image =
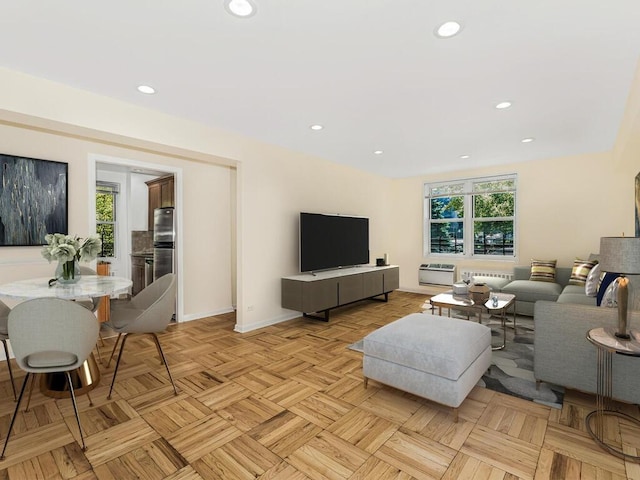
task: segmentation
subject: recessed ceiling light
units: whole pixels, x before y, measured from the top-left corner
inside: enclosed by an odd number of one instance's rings
[[[376,155],[381,155],[383,154],[383,150],[375,150],[373,153]]]
[[[497,104],[496,104],[495,108],[498,109],[504,109],[508,108],[512,106],[512,103],[508,101],[504,101]]]
[[[526,138],[524,138],[520,141],[523,143],[529,143],[534,141],[534,138],[530,137]]]
[[[449,21],[442,24],[436,29],[434,33],[436,37],[441,38],[449,38],[454,36],[460,32],[462,28],[461,24],[457,22],[453,21]]]
[[[244,18],[248,18],[255,15],[257,8],[252,0],[225,0],[224,5],[225,9],[231,14],[237,17]]]
[[[324,127],[322,125],[318,124],[314,124],[309,127],[311,130],[318,131],[323,129]]]
[[[148,85],[139,85],[137,88],[138,91],[142,93],[151,95],[156,93],[156,90],[152,87]]]
[[[462,155],[461,154],[459,158],[462,159],[466,159],[470,158],[470,155],[466,154]]]

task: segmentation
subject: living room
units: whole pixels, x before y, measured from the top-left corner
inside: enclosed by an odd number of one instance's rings
[[[0,139],[3,153],[59,161],[69,164],[69,232],[84,236],[96,228],[91,213],[91,186],[96,161],[128,162],[132,165],[170,166],[179,170],[183,223],[182,268],[178,275],[182,301],[178,319],[181,323],[235,311],[235,320],[225,323],[226,330],[247,333],[300,316],[281,307],[280,279],[299,272],[298,245],[298,216],[301,211],[342,213],[369,217],[371,261],[385,254],[400,268],[400,291],[427,294],[427,289],[418,283],[419,264],[440,260],[423,255],[423,183],[517,173],[517,257],[498,261],[456,260],[459,272],[468,268],[478,271],[510,271],[515,264],[528,264],[532,258],[557,259],[559,265],[570,266],[574,259],[598,252],[601,236],[634,235],[634,178],[640,171],[640,68],[637,64],[620,120],[609,126],[616,134],[610,148],[516,162],[507,161],[484,167],[432,168],[426,160],[423,174],[399,178],[379,175],[201,123],[158,111],[151,102],[137,105],[6,68],[0,70]],[[4,282],[50,275],[53,268],[35,247],[0,247],[0,273]]]
[[[189,320],[237,308],[237,331],[247,331],[293,317],[280,307],[280,278],[298,272],[297,225],[299,211],[340,212],[370,217],[371,259],[388,254],[391,262],[400,266],[400,289],[419,292],[418,267],[426,261],[422,251],[422,194],[424,182],[512,173],[518,174],[518,256],[512,261],[473,263],[474,270],[507,271],[515,264],[528,264],[531,258],[556,258],[559,265],[570,266],[576,256],[586,256],[599,250],[599,237],[634,234],[634,182],[640,154],[640,83],[637,71],[614,146],[607,151],[399,179],[385,178],[234,135],[12,71],[2,70],[2,123],[0,133],[5,153],[69,162],[70,231],[82,235],[91,230],[88,194],[88,158],[94,154],[157,164],[169,164],[185,169],[184,190],[184,315]],[[34,248],[14,247],[0,250],[2,274],[6,281],[47,275],[51,267]],[[235,219],[221,218],[230,234],[233,225],[236,244],[232,246],[219,231],[211,243],[204,242],[212,233],[211,225],[201,221],[200,211],[218,211],[220,204],[237,207]],[[228,197],[218,198],[208,187],[213,181],[230,184]],[[171,130],[174,146],[161,142]],[[459,262],[459,271],[469,265]],[[305,188],[310,177],[314,184]]]
[[[556,258],[560,265],[570,265],[575,257],[597,252],[601,235],[633,235],[634,193],[633,179],[638,172],[640,92],[637,69],[627,87],[615,92],[628,100],[618,106],[621,117],[603,127],[612,132],[610,145],[600,151],[584,150],[571,155],[515,162],[502,158],[494,166],[455,168],[434,165],[426,158],[420,175],[398,178],[374,174],[320,158],[154,110],[152,96],[135,105],[6,68],[0,71],[3,88],[0,93],[1,135],[4,153],[69,162],[70,232],[83,236],[93,230],[89,193],[91,163],[97,154],[120,160],[184,168],[183,274],[180,280],[184,298],[182,315],[186,320],[237,309],[237,331],[247,331],[292,317],[293,313],[280,307],[280,278],[298,272],[298,215],[300,211],[341,213],[366,216],[371,219],[371,260],[387,253],[392,263],[400,266],[400,289],[422,291],[418,281],[418,265],[434,260],[423,255],[423,182],[515,173],[518,177],[516,258],[497,262],[457,261],[459,272],[472,263],[474,270],[509,271],[514,264],[527,264],[531,258]],[[35,248],[0,249],[1,272],[6,281],[48,274],[50,267]],[[201,222],[201,212],[233,212],[229,215],[215,213],[211,223]],[[565,135],[587,140],[591,132],[571,132]],[[520,146],[525,149],[535,148],[535,143]]]

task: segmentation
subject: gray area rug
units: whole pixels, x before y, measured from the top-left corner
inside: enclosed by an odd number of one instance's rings
[[[561,387],[542,382],[537,391],[533,370],[534,346],[533,319],[528,317],[518,317],[516,322],[517,326],[517,335],[508,322],[506,345],[503,350],[496,350],[492,352],[492,364],[488,372],[484,375],[478,384],[489,389],[560,409],[561,409],[565,390]],[[493,318],[483,323],[491,327],[494,346],[500,344],[502,339],[502,329],[498,320]],[[363,341],[360,340],[347,348],[361,352],[363,351]]]

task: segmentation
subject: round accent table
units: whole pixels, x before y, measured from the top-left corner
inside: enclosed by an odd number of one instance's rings
[[[587,338],[597,349],[597,383],[596,410],[588,414],[585,420],[587,430],[599,446],[608,452],[620,458],[634,462],[640,463],[640,456],[629,455],[617,448],[605,442],[604,427],[605,417],[618,417],[640,427],[640,420],[612,408],[612,357],[614,353],[623,355],[640,357],[640,332],[630,331],[630,339],[622,339],[615,336],[615,329],[606,327],[590,329],[587,334]]]

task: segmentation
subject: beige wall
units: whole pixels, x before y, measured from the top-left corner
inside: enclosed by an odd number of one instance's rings
[[[392,232],[386,224],[391,212],[390,183],[387,179],[313,158],[281,151],[273,147],[263,146],[261,150],[255,152],[257,161],[248,158],[243,162],[241,170],[242,182],[242,242],[244,305],[244,322],[237,327],[241,331],[299,315],[280,308],[280,280],[282,276],[299,273],[298,246],[298,219],[301,211],[360,215],[370,217],[370,250],[372,260],[391,249]]]
[[[280,277],[298,272],[297,221],[300,210],[365,215],[371,218],[371,258],[390,251],[393,232],[387,227],[391,214],[391,182],[386,179],[212,128],[14,72],[0,69],[0,119],[5,124],[18,123],[19,127],[8,136],[16,135],[22,138],[11,153],[63,160],[77,158],[71,165],[70,190],[72,198],[87,198],[87,172],[80,159],[92,152],[124,158],[135,153],[143,156],[149,149],[176,166],[204,169],[185,179],[185,209],[190,204],[189,215],[185,220],[185,258],[183,275],[186,318],[199,318],[232,303],[233,290],[229,288],[225,302],[212,304],[212,292],[219,287],[218,278],[225,278],[230,286],[234,270],[237,277],[237,330],[244,331],[297,315],[280,307]],[[219,205],[207,202],[215,189],[207,179],[207,166],[221,168],[226,165],[238,168],[220,188],[230,197]],[[32,249],[12,272],[7,267],[4,282],[17,276],[32,277],[34,273],[22,267],[40,254]],[[70,230],[86,231],[88,216],[83,208],[74,207],[70,212]],[[217,248],[202,228],[236,240],[235,249]],[[237,217],[221,224],[206,216],[208,206],[236,213]],[[38,129],[51,129],[44,139],[36,138]],[[235,268],[225,266],[235,254],[239,260]],[[68,155],[72,149],[77,149],[76,155]],[[82,145],[88,137],[90,145]],[[236,186],[228,186],[235,178]]]
[[[613,152],[613,158],[615,163],[624,173],[625,178],[640,175],[640,61],[633,83],[633,87],[630,92],[622,123]],[[640,275],[630,276],[630,297],[629,301],[633,309],[640,309]],[[633,212],[631,204],[634,200],[634,192],[629,190],[625,181],[623,204],[625,213],[625,221]],[[625,223],[625,231],[629,235],[633,235],[634,227]],[[640,205],[638,206],[640,212]]]
[[[179,317],[183,320],[232,310],[231,291],[230,182],[231,174],[230,167],[176,159],[160,155],[32,129],[27,127],[7,124],[0,121],[0,135],[1,153],[20,155],[68,163],[69,193],[68,205],[69,217],[69,233],[84,236],[95,231],[89,215],[89,205],[92,200],[89,194],[89,156],[96,155],[114,157],[159,165],[180,165],[184,185],[182,219],[184,231],[190,232],[184,237],[183,262],[178,273],[182,276],[181,307]],[[39,247],[1,247],[0,252],[0,277],[3,282],[34,277],[50,277],[55,268],[41,256]],[[212,252],[220,252],[214,262]],[[206,277],[206,282],[195,281]]]
[[[363,215],[371,218],[371,260],[388,252],[392,263],[400,265],[402,288],[419,290],[417,273],[420,263],[431,260],[422,255],[422,182],[512,172],[518,173],[519,245],[517,263],[528,263],[531,257],[556,257],[562,265],[598,249],[599,237],[633,231],[633,178],[638,169],[640,128],[638,92],[633,91],[615,151],[397,180],[390,180],[164,114],[14,72],[0,69],[0,133],[4,151],[70,162],[70,231],[83,232],[89,222],[84,207],[72,199],[87,199],[86,153],[145,158],[150,154],[156,162],[167,162],[185,169],[185,203],[191,207],[185,219],[185,257],[184,268],[185,316],[195,319],[232,303],[233,289],[221,286],[237,277],[237,330],[245,331],[297,315],[280,307],[280,277],[298,272],[297,221],[299,211],[311,211]],[[0,248],[0,272],[4,281],[33,276],[49,267],[40,260],[38,250],[12,248],[10,255]],[[514,262],[495,262],[482,266],[498,270],[510,269]],[[210,197],[217,189],[229,198],[216,204]],[[205,215],[208,207],[223,219],[220,223]],[[228,238],[229,244],[208,238],[219,234]],[[210,299],[220,286],[224,299]],[[237,254],[237,265],[226,265]],[[237,169],[221,175],[228,165]],[[153,97],[146,98],[152,108]]]
[[[518,174],[518,195],[517,200],[518,222],[516,228],[518,246],[515,259],[507,261],[480,261],[460,260],[450,262],[458,265],[458,272],[473,265],[474,270],[507,271],[515,264],[529,264],[532,258],[557,259],[559,265],[570,266],[575,257],[582,257],[599,250],[599,238],[605,236],[634,235],[634,178],[640,171],[640,67],[633,83],[615,147],[610,152],[594,153],[486,168],[482,168],[396,180],[393,184],[394,209],[393,230],[404,234],[396,236],[392,252],[395,260],[401,265],[401,288],[416,291],[426,291],[418,283],[418,268],[421,263],[443,263],[447,257],[423,256],[422,237],[423,216],[422,187],[424,182],[513,173]]]
[[[529,264],[532,258],[545,259],[557,259],[559,265],[570,266],[576,257],[583,258],[599,250],[599,240],[601,236],[621,235],[623,231],[631,234],[633,200],[628,197],[633,188],[633,177],[613,162],[611,153],[600,153],[522,163],[399,180],[394,181],[394,197],[397,214],[394,220],[394,230],[406,232],[404,236],[396,238],[393,255],[403,267],[401,271],[401,288],[417,291],[426,290],[419,286],[417,268],[422,263],[456,263],[459,272],[467,267],[482,271],[510,271],[514,265]],[[518,219],[516,227],[517,243],[516,258],[499,261],[466,260],[437,256],[423,256],[422,247],[423,206],[421,196],[423,182],[428,182],[509,173],[516,173],[518,177],[517,211]],[[622,208],[611,208],[617,204]]]

